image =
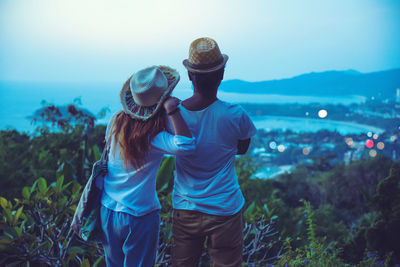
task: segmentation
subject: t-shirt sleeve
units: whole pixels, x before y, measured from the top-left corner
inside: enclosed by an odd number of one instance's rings
[[[257,130],[256,129],[252,121],[247,113],[243,108],[239,106],[239,110],[240,110],[238,113],[239,117],[237,121],[239,123],[238,124],[239,140],[243,140],[248,139],[255,135]]]
[[[165,131],[162,131],[152,139],[152,146],[156,149],[166,154],[179,155],[183,155],[192,154],[196,147],[195,142],[195,137],[190,138],[183,136],[177,135],[173,135]]]

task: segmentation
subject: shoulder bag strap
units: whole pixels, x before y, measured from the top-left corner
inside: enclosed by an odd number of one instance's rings
[[[108,155],[110,150],[110,146],[109,142],[106,141],[105,147],[104,147],[100,161],[101,160],[103,162],[108,162]]]

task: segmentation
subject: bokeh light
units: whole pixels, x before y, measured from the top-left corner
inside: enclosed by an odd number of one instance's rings
[[[275,141],[271,141],[269,144],[269,147],[272,149],[276,149],[277,145]]]
[[[372,137],[373,133],[372,132],[368,132],[367,135],[368,137]]]
[[[377,153],[378,152],[374,149],[372,149],[369,151],[369,155],[372,157],[376,157]]]
[[[384,144],[383,142],[378,142],[377,144],[377,148],[381,150],[383,150],[385,145]]]
[[[373,137],[373,139],[376,139],[374,140],[378,139],[379,135],[378,134],[374,134]]]
[[[309,116],[309,112],[305,112],[305,115],[308,116]]]
[[[320,118],[326,118],[328,114],[326,110],[322,109],[323,110],[319,110],[318,115]]]
[[[368,148],[372,148],[374,146],[374,142],[370,139],[368,139],[365,144],[366,147]]]
[[[282,145],[280,145],[277,147],[279,152],[284,152],[285,150],[285,146],[281,144]]]
[[[390,137],[390,140],[393,142],[397,141],[396,140],[396,135],[395,137],[394,135]]]
[[[302,152],[304,155],[309,155],[310,153],[310,149],[308,148],[304,148],[303,147]]]
[[[346,138],[345,137],[345,141],[348,146],[352,146],[354,143],[353,139],[350,137]]]

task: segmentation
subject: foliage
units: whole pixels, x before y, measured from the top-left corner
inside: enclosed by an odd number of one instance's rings
[[[392,264],[400,262],[400,250],[399,246],[400,232],[400,178],[399,169],[392,168],[389,175],[378,184],[376,192],[373,198],[372,207],[374,213],[368,224],[361,225],[354,236],[348,241],[345,247],[344,256],[347,259],[352,262],[358,262],[363,256],[362,252],[365,250],[374,251],[376,255],[387,255],[391,254],[391,262]],[[349,253],[350,250],[354,253]]]
[[[105,126],[99,125],[93,129],[91,135],[86,138],[82,137],[83,132],[83,128],[77,127],[68,134],[44,131],[39,136],[30,136],[24,133],[20,133],[16,131],[0,131],[0,195],[11,198],[19,194],[20,190],[24,185],[31,184],[39,177],[43,177],[54,183],[57,170],[64,172],[66,181],[76,180],[83,183],[90,174],[92,164],[95,160],[96,154],[101,150],[104,145],[104,138]]]
[[[304,204],[304,216],[306,217],[307,225],[308,244],[303,247],[294,250],[291,245],[291,238],[286,238],[285,243],[286,253],[281,257],[277,263],[277,266],[301,266],[320,267],[343,266],[351,266],[346,263],[340,258],[338,249],[329,247],[326,242],[326,238],[317,238],[315,230],[316,226],[313,220],[313,212],[310,203],[307,201],[301,200]],[[375,256],[373,258],[370,253],[366,253],[367,257],[358,263],[357,266],[389,266],[389,258],[382,260]]]
[[[250,169],[246,171],[238,170],[243,176],[239,175],[239,180],[246,199],[249,211],[246,219],[256,221],[258,216],[263,209],[267,208],[276,219],[275,225],[283,237],[290,241],[290,246],[293,250],[288,249],[288,243],[286,243],[286,250],[283,255],[291,252],[298,256],[297,249],[301,249],[310,245],[307,217],[304,216],[304,209],[299,201],[301,199],[307,200],[313,208],[313,218],[317,223],[312,227],[315,238],[323,241],[326,248],[335,251],[336,255],[346,263],[358,264],[369,259],[362,260],[364,256],[379,253],[378,259],[382,261],[392,253],[392,261],[395,261],[395,243],[390,249],[382,250],[376,248],[382,245],[366,247],[360,244],[366,244],[365,233],[360,234],[354,239],[353,246],[347,245],[349,237],[354,236],[354,232],[358,233],[358,224],[362,224],[364,228],[374,224],[376,211],[371,207],[381,202],[374,195],[378,185],[384,176],[388,176],[391,164],[396,169],[400,170],[399,163],[394,163],[385,157],[378,157],[365,160],[352,162],[348,165],[341,164],[334,166],[328,171],[320,171],[314,166],[297,167],[293,172],[281,175],[275,179],[265,180],[254,178],[248,179],[254,175],[255,169]],[[394,221],[380,221],[379,229],[384,229],[396,221],[392,214],[396,214],[396,208],[386,204],[390,202],[395,205],[396,201],[393,197],[382,202],[381,209],[386,206],[388,217]],[[239,159],[237,167],[244,169],[246,164]],[[375,236],[371,236],[370,242],[380,240]],[[337,250],[344,246],[344,251],[340,253]],[[397,195],[385,193],[380,196]],[[386,188],[396,188],[396,186],[389,186]],[[397,233],[392,228],[391,233]]]
[[[76,208],[76,204],[79,199],[82,186],[75,182],[64,183],[64,176],[60,175],[55,183],[48,185],[46,180],[42,178],[37,179],[30,187],[25,186],[22,190],[22,198],[11,201],[0,196],[0,202],[2,210],[2,216],[0,222],[0,265],[11,264],[21,264],[43,266],[78,266],[87,262],[98,265],[103,258],[102,251],[96,243],[88,242],[83,242],[77,239],[70,230],[70,226],[73,214]]]
[[[82,104],[80,98],[75,98],[73,104],[62,106],[56,106],[52,104],[48,103],[44,100],[41,103],[43,107],[40,109],[36,110],[32,116],[30,116],[32,124],[38,124],[37,131],[39,132],[51,130],[59,130],[65,133],[69,133],[73,131],[75,127],[79,126],[83,128],[86,135],[91,133],[90,132],[92,128],[93,130],[96,119],[96,116],[92,114],[87,110],[80,107],[78,107]],[[99,113],[100,117],[106,115],[106,110],[103,108]]]
[[[264,266],[268,263],[275,262],[281,255],[283,251],[283,244],[279,235],[279,233],[276,229],[275,224],[275,218],[271,218],[269,221],[262,217],[257,220],[250,222],[246,221],[244,228],[244,239],[243,258],[243,262],[249,266]]]

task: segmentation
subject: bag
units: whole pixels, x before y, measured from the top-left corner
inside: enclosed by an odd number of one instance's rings
[[[104,149],[100,160],[94,163],[93,166],[91,175],[86,184],[75,212],[71,225],[71,229],[81,238],[86,241],[92,241],[101,242],[103,234],[102,232],[100,218],[101,198],[103,193],[104,177],[107,172],[108,155],[109,147]]]

